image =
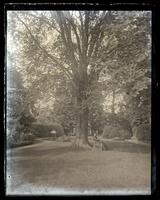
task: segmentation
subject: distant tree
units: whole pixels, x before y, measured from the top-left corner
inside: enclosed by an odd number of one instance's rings
[[[7,76],[7,83],[8,81],[7,88],[7,100],[6,98],[7,104],[7,130],[7,140],[9,145],[11,145],[15,143],[21,142],[22,138],[22,133],[27,132],[25,133],[29,134],[29,128],[31,124],[31,122],[35,120],[29,111],[29,110],[26,99],[26,90],[24,89],[20,75],[13,66],[10,66]]]

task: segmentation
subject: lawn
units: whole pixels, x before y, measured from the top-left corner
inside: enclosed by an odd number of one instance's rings
[[[43,142],[29,146],[16,148],[7,152],[7,194],[57,194],[61,193],[69,194],[75,192],[76,194],[80,193],[91,192],[92,194],[96,192],[106,193],[118,191],[125,191],[127,190],[132,193],[142,192],[146,193],[150,193],[151,163],[151,158],[149,153],[134,153],[114,151],[94,151],[84,150],[76,151],[71,148],[68,142],[43,141]]]

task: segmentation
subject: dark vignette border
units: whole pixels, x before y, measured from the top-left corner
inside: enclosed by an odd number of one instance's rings
[[[11,198],[23,197],[21,198],[32,197],[36,197],[40,198],[45,197],[51,198],[55,196],[50,196],[44,195],[46,196],[27,195],[21,196],[23,195],[10,195],[6,196],[5,191],[6,184],[5,182],[6,176],[5,172],[6,172],[5,160],[6,156],[6,143],[5,134],[6,120],[5,116],[6,110],[6,91],[7,85],[6,81],[7,71],[6,52],[7,16],[7,11],[10,10],[135,10],[139,11],[144,10],[148,10],[152,11],[152,97],[151,95],[152,101],[151,111],[152,121],[151,129],[152,131],[152,146],[151,150],[152,156],[152,168],[151,175],[152,173],[151,183],[152,195],[135,195],[127,196],[129,195],[121,196],[106,196],[107,198],[109,197],[113,199],[122,197],[120,198],[129,199],[127,198],[135,199],[139,198],[140,199],[160,199],[160,161],[158,158],[160,152],[158,144],[159,140],[159,135],[160,133],[158,125],[158,110],[159,106],[158,102],[159,84],[160,84],[159,79],[160,74],[158,72],[158,66],[160,66],[160,61],[159,57],[160,53],[160,4],[148,1],[146,3],[142,2],[137,3],[137,2],[130,3],[118,1],[109,1],[106,3],[96,3],[90,2],[84,3],[77,3],[70,1],[70,3],[65,3],[55,0],[54,3],[39,3],[36,1],[26,1],[22,3],[22,1],[15,3],[15,1],[10,1],[6,0],[6,3],[4,3],[3,17],[2,24],[2,34],[4,49],[4,55],[3,59],[4,69],[3,67],[4,72],[3,76],[4,80],[3,82],[4,84],[3,115],[3,119],[4,135],[0,134],[4,143],[1,145],[3,152],[4,157],[1,162],[3,170],[2,181],[3,185],[3,193],[1,189],[1,195],[7,199],[13,197]],[[95,196],[86,196],[89,198],[93,198]],[[81,195],[75,197],[86,197]]]

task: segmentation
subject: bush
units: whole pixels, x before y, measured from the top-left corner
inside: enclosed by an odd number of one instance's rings
[[[135,128],[134,127],[135,134],[138,140],[143,141],[150,141],[151,139],[151,126],[148,124],[144,124],[140,126]]]
[[[32,144],[35,137],[34,135],[30,133],[26,134],[23,133],[25,132],[21,132],[16,130],[12,131],[12,132],[8,130],[7,132],[9,133],[7,137],[7,147],[12,148],[12,147],[16,147],[25,145]]]
[[[103,138],[109,138],[107,139],[118,137],[122,139],[127,139],[131,137],[131,133],[128,131],[123,129],[119,126],[113,126],[109,125],[111,126],[105,126],[103,133]]]
[[[70,140],[71,142],[70,137],[66,136],[61,136],[56,140],[59,142],[70,142]]]
[[[64,135],[64,131],[63,127],[59,124],[58,123],[48,124],[50,125],[36,124],[36,123],[32,125],[32,130],[36,136],[43,137],[47,137],[52,136],[51,131],[53,130],[57,131],[56,132],[57,137]]]
[[[103,138],[113,138],[119,136],[118,132],[119,133],[118,127],[110,126],[106,126],[104,129],[103,134]]]
[[[58,137],[59,136],[63,136],[64,135],[64,131],[63,127],[59,124],[58,123],[54,123],[52,126],[52,129],[56,131]]]
[[[119,127],[120,125],[121,128],[130,132],[131,129],[129,120],[124,118],[121,113],[121,116],[120,114],[116,114],[108,113],[106,117],[106,125],[117,126]]]
[[[124,139],[128,139],[131,138],[132,135],[131,132],[130,132],[126,130],[122,130],[124,129],[120,130],[119,129],[120,138]]]
[[[35,137],[32,133],[27,133],[29,134],[25,134],[23,138],[23,140],[28,141],[32,141],[36,138]]]
[[[32,126],[32,130],[34,133],[36,135],[40,137],[46,137],[51,136],[50,131],[51,133],[52,127],[51,126],[40,124],[33,124]]]

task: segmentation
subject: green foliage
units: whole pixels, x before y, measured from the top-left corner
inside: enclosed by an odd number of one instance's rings
[[[45,137],[52,136],[51,133],[52,130],[55,130],[57,135],[57,137],[64,135],[64,130],[62,126],[60,124],[56,123],[48,124],[49,125],[45,124],[41,124],[35,123],[32,125],[32,131],[35,133],[33,134],[39,137]]]
[[[33,123],[32,128],[32,130],[34,134],[35,135],[39,137],[44,137],[51,136],[50,131],[51,133],[52,127],[52,126],[45,125],[36,123]]]
[[[33,142],[35,138],[35,135],[32,133],[26,133],[28,134],[24,134],[23,140],[26,141],[32,141]]]
[[[123,128],[119,126],[107,125],[109,126],[105,126],[102,137],[108,139],[114,138],[118,138],[117,137],[121,139],[127,139],[131,137],[131,135],[127,130],[121,129]]]
[[[103,136],[104,138],[108,138],[119,137],[125,139],[130,138],[132,136],[132,132],[130,124],[130,122],[126,119],[120,115],[116,114],[109,113],[106,115],[105,122],[105,127],[103,132]]]
[[[105,124],[108,125],[120,127],[125,131],[126,131],[130,132],[131,135],[131,131],[130,121],[124,117],[120,114],[116,114],[108,113],[107,112],[105,120]]]
[[[137,127],[134,129],[136,137],[139,139],[137,140],[144,141],[150,141],[151,139],[151,126],[148,124],[142,124],[142,125]]]
[[[93,134],[98,131],[98,134],[102,134],[105,122],[105,117],[104,112],[102,106],[97,103],[98,104],[93,106],[95,107],[90,107],[89,114],[89,120],[91,131],[92,135]]]
[[[130,109],[128,111],[127,116],[130,121],[133,131],[134,134],[135,132],[135,128],[141,128],[146,131],[146,135],[148,132],[148,130],[147,129],[143,129],[143,125],[145,124],[149,126],[151,126],[151,92],[150,88],[146,88],[148,89],[143,89],[138,95],[130,100],[130,105],[131,103]],[[143,132],[142,134],[142,139],[143,137]],[[138,138],[140,138],[139,135]]]
[[[62,126],[58,123],[53,123],[55,124],[52,124],[53,129],[56,131],[58,137],[59,136],[63,136],[64,134],[64,130]]]
[[[53,119],[63,127],[66,134],[69,132],[72,132],[73,128],[74,126],[75,128],[75,117],[77,109],[74,105],[73,99],[71,94],[69,88],[63,86],[67,86],[65,84],[60,82],[61,85],[57,89],[56,96],[53,107],[53,111],[52,111],[54,116]]]
[[[27,113],[21,113],[20,122],[20,123],[23,127],[23,129],[20,129],[25,132],[29,132],[31,129],[32,123],[36,121],[35,118]]]

